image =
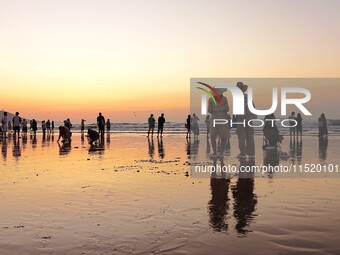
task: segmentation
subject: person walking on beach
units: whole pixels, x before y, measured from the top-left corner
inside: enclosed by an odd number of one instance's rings
[[[297,123],[296,128],[296,134],[298,138],[299,135],[299,133],[301,138],[302,136],[302,119],[303,121],[302,117],[300,113],[298,113],[296,119]]]
[[[210,126],[211,122],[210,115],[207,115],[205,119],[205,122],[207,130],[207,135],[206,133],[208,139],[210,132]]]
[[[68,142],[69,144],[71,141],[71,134],[69,128],[66,126],[59,126],[59,136],[57,142],[59,142],[61,138],[64,139],[60,142],[64,143]]]
[[[255,152],[254,131],[254,127],[249,126],[248,123],[249,120],[254,119],[254,114],[252,114],[249,110],[247,100],[248,102],[248,95],[246,94],[248,87],[248,86],[242,83],[243,82],[238,82],[237,87],[243,92],[244,96],[244,108],[245,110],[244,115],[237,115],[236,118],[237,122],[243,122],[243,126],[242,124],[238,124],[237,127],[237,132],[239,144],[240,153],[237,158],[245,158],[248,154],[249,158],[254,158],[255,156]]]
[[[32,119],[31,128],[34,134],[34,136],[36,136],[37,128],[37,121],[34,119]]]
[[[150,134],[150,130],[151,132],[151,136],[153,136],[155,124],[155,118],[152,116],[154,116],[152,113],[148,119],[148,138]]]
[[[162,113],[160,117],[159,115],[158,122],[158,126],[157,137],[159,137],[159,133],[162,138],[163,133],[164,124],[165,122],[164,113]]]
[[[3,118],[1,119],[2,129],[2,138],[7,138],[6,136],[8,129],[7,112],[4,112],[3,114]]]
[[[26,135],[27,135],[28,128],[27,127],[27,123],[26,119],[23,119],[21,124],[22,126],[22,133]]]
[[[16,113],[12,120],[13,121],[13,125],[14,135],[16,135],[17,133],[19,139],[20,132],[21,118],[19,116],[19,112],[16,112]]]
[[[228,99],[222,94],[227,90],[223,89],[216,89],[217,93],[218,93],[221,100],[222,100],[222,104],[215,104],[212,97],[211,99],[210,97],[208,104],[208,111],[211,115],[211,119],[209,119],[211,132],[210,134],[212,147],[213,151],[213,157],[220,156],[218,157],[223,157],[223,153],[226,146],[227,141],[230,137],[230,126],[226,124],[213,126],[214,120],[219,119],[230,119],[228,112],[229,110]],[[217,151],[217,145],[216,140],[218,137],[221,141],[221,149],[219,153]]]
[[[102,141],[104,138],[105,121],[105,119],[101,112],[100,112],[98,117],[97,118],[97,124]]]
[[[194,140],[198,140],[199,132],[199,127],[198,123],[199,119],[195,113],[194,113],[192,118],[191,119],[191,123],[190,125],[192,130],[194,134]]]
[[[51,133],[51,123],[49,119],[48,119],[46,123],[47,132],[50,133]]]
[[[106,123],[107,134],[108,133],[110,133],[111,126],[110,119],[108,119]]]
[[[319,137],[320,139],[327,138],[328,134],[327,120],[324,113],[322,113],[318,120],[319,133]]]
[[[84,133],[85,127],[85,121],[87,120],[82,119],[81,122],[81,126],[80,124],[81,128],[81,133]]]
[[[54,129],[55,125],[54,127],[54,121],[52,121],[51,124],[51,129],[52,133],[54,133]]]
[[[46,128],[47,130],[46,122],[44,121],[42,121],[42,125],[43,137],[47,136],[46,135]]]
[[[290,113],[292,114],[287,118],[290,119],[289,123],[291,127],[290,128],[290,137],[294,136],[295,138],[295,132],[296,128],[295,124],[296,126],[296,121],[295,112],[294,111]]]
[[[190,138],[190,129],[191,115],[187,115],[189,116],[187,117],[185,126],[187,130],[186,138],[188,138],[186,139]]]

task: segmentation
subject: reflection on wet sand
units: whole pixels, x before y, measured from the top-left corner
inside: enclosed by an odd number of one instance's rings
[[[254,193],[254,173],[250,172],[244,173],[240,172],[239,177],[235,186],[232,191],[234,200],[234,216],[237,221],[235,228],[240,235],[245,236],[250,231],[246,228],[253,222],[256,215],[255,213],[257,202],[257,197]],[[240,161],[240,166],[255,166],[255,161],[251,160],[249,161]]]
[[[323,161],[327,159],[327,154],[328,142],[328,138],[319,138],[319,159]]]
[[[154,148],[155,150],[154,146],[154,142],[153,137],[151,138],[148,137],[148,154],[150,158],[150,160],[153,160],[154,158]]]
[[[59,147],[59,154],[62,155],[68,155],[70,153],[71,149],[71,143],[63,143],[57,142]]]
[[[158,154],[160,159],[164,159],[165,155],[164,147],[163,142],[163,138],[161,137],[162,138],[157,137],[158,145]]]

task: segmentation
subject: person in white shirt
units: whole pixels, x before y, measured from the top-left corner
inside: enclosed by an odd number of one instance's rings
[[[5,138],[6,138],[6,134],[8,130],[8,125],[7,116],[7,112],[4,112],[3,115],[4,115],[2,119],[1,118],[2,130],[2,137]]]
[[[13,118],[13,126],[14,134],[15,136],[17,132],[18,135],[18,139],[19,138],[20,130],[21,118],[19,116],[19,112],[16,112],[15,116]]]

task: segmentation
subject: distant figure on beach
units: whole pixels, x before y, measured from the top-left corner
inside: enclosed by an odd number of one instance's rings
[[[10,121],[8,121],[8,132],[12,133],[13,129],[12,122]]]
[[[148,119],[148,138],[150,134],[150,130],[151,132],[151,136],[153,136],[155,124],[155,119],[153,114],[152,113]]]
[[[54,124],[54,121],[52,121],[51,124],[51,131],[54,132],[54,126],[55,128]]]
[[[163,112],[160,117],[159,115],[158,122],[158,127],[157,136],[158,138],[159,134],[160,134],[162,138],[164,125],[165,121],[164,114]]]
[[[222,157],[227,141],[230,137],[230,126],[225,124],[223,125],[219,125],[213,126],[214,120],[219,119],[230,119],[228,112],[229,110],[228,100],[227,99],[223,94],[226,90],[227,89],[222,89],[216,88],[216,90],[219,96],[222,101],[222,104],[218,103],[219,104],[215,104],[213,98],[209,98],[208,105],[208,112],[211,114],[210,125],[211,132],[210,133],[212,147],[213,151],[213,155],[211,156],[217,156]],[[219,152],[218,151],[216,140],[218,137],[221,141],[221,148]],[[217,100],[217,95],[216,98]]]
[[[81,126],[80,124],[81,128],[81,133],[84,133],[85,127],[85,121],[87,120],[82,119],[81,122]]]
[[[23,119],[21,125],[22,123],[22,130],[23,134],[25,134],[26,135],[28,130],[27,126],[27,122],[26,119]]]
[[[198,123],[199,119],[195,113],[194,112],[192,119],[191,117],[191,122],[190,127],[191,125],[191,131],[193,131],[194,135],[194,139],[196,139],[197,141],[199,134],[199,127]]]
[[[5,138],[6,138],[7,133],[8,129],[7,112],[4,112],[3,114],[3,118],[1,119],[2,129],[2,137]]]
[[[108,119],[106,123],[107,134],[108,133],[110,133],[111,126],[110,119]]]
[[[13,125],[14,135],[16,135],[17,133],[18,137],[19,138],[20,133],[21,117],[19,117],[19,112],[16,112],[16,113],[12,120],[13,121]]]
[[[105,119],[101,112],[100,112],[98,117],[97,118],[97,124],[101,138],[102,139],[104,139],[104,135],[105,123]]]
[[[51,123],[49,119],[48,119],[46,123],[47,132],[50,133],[51,131]]]
[[[282,143],[283,137],[283,136],[279,134],[279,131],[275,123],[275,122],[266,121],[268,118],[268,120],[272,119],[276,119],[275,115],[274,114],[270,114],[265,116],[265,124],[263,129],[263,133],[264,139],[263,149],[276,148]]]
[[[191,115],[187,115],[189,116],[187,117],[185,126],[187,130],[186,138],[190,138],[190,129]]]
[[[47,127],[46,122],[44,121],[42,121],[42,127],[43,135],[45,138]]]
[[[34,119],[32,119],[31,126],[32,132],[33,130],[34,135],[36,135],[37,129],[37,121]]]
[[[207,115],[205,119],[205,122],[207,130],[207,135],[206,133],[207,137],[209,137],[210,131],[210,126],[211,122],[210,115]]]
[[[324,113],[322,113],[318,120],[319,133],[319,137],[320,139],[327,138],[328,134],[327,120]]]
[[[301,138],[302,134],[302,120],[303,120],[301,115],[302,114],[298,113],[296,119],[297,123],[296,128],[296,135],[299,136],[299,133]]]
[[[237,132],[239,144],[240,153],[237,158],[244,158],[248,155],[250,158],[254,158],[255,156],[254,130],[254,127],[250,127],[248,124],[248,120],[254,119],[254,114],[249,111],[247,100],[248,102],[248,96],[246,93],[248,88],[249,87],[241,82],[238,82],[236,86],[243,92],[244,96],[244,111],[245,109],[244,115],[237,115],[236,118],[237,122],[241,122],[245,123],[244,125],[240,124],[237,125]]]
[[[61,137],[63,140],[60,142],[66,143],[66,142],[70,143],[71,141],[71,136],[69,128],[66,126],[59,126],[59,136],[57,142],[59,142]]]
[[[95,143],[98,139],[99,141],[99,133],[96,131],[90,128],[89,127],[87,135],[88,137],[89,144],[92,146],[94,146],[94,141]]]
[[[296,118],[294,110],[292,113],[291,111],[291,115],[287,118],[291,120],[290,122],[289,120],[290,127],[291,125],[290,130],[290,134],[291,138],[293,135],[295,138],[295,134],[296,126],[295,128],[296,122]]]
[[[68,126],[69,131],[70,129],[70,132],[73,127],[71,122],[69,118],[66,118],[68,119],[64,121],[64,124],[67,128]]]

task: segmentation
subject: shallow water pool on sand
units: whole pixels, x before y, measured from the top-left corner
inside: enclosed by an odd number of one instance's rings
[[[30,138],[14,142],[13,138],[1,141],[0,182],[0,216],[0,254],[228,254],[340,254],[340,245],[338,241],[340,225],[340,179],[283,179],[274,177],[249,179],[217,179],[188,177],[190,158],[190,148],[194,142],[188,143],[183,135],[169,135],[160,140],[156,138],[148,140],[145,136],[133,134],[111,134],[98,149],[91,149],[80,134],[75,134],[70,147],[59,147],[56,134],[43,140],[39,134],[36,140]],[[307,162],[311,161],[335,163],[339,154],[340,140],[336,137],[329,140],[327,148],[319,148],[317,138],[303,137],[303,145],[287,160]],[[264,162],[261,137],[256,137],[257,151],[255,162]],[[237,163],[236,137],[231,140],[231,154],[225,159]],[[205,138],[201,136],[196,155],[205,155],[207,151]],[[282,145],[282,151],[291,153],[289,139]]]

